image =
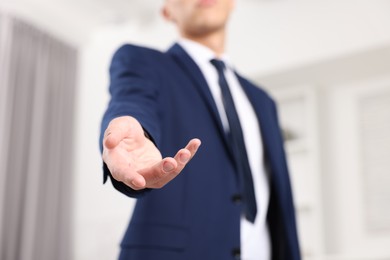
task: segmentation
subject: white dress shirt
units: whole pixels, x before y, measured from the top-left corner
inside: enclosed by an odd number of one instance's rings
[[[179,43],[196,63],[205,77],[217,107],[225,131],[229,131],[229,125],[223,103],[221,94],[221,90],[218,81],[218,76],[216,68],[210,63],[211,59],[217,58],[224,61],[226,65],[225,76],[230,88],[240,121],[243,133],[253,180],[257,207],[257,215],[254,223],[249,222],[242,214],[240,231],[241,239],[241,260],[270,260],[271,254],[271,247],[269,230],[266,221],[266,217],[269,201],[269,183],[264,165],[263,156],[263,148],[260,129],[258,119],[252,106],[238,80],[232,68],[226,55],[222,55],[222,57],[216,57],[213,51],[203,45],[187,39],[181,39]]]

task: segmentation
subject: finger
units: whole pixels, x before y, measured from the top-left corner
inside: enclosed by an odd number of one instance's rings
[[[143,176],[128,167],[115,167],[115,169],[111,170],[110,171],[112,176],[117,180],[124,183],[128,186],[135,190],[145,189],[146,181]]]
[[[109,123],[109,124],[105,132],[104,137],[104,145],[109,149],[111,149],[117,146],[121,140],[123,140],[128,134],[128,128],[129,121],[127,117],[119,117],[114,119]]]
[[[199,139],[192,139],[187,145],[186,147],[178,151],[174,158],[169,157],[165,158],[159,163],[150,168],[140,171],[140,174],[145,177],[146,182],[146,186],[152,188],[160,188],[162,187],[176,177],[183,170],[186,165],[196,153],[201,143]]]
[[[113,178],[119,181],[124,183],[128,186],[136,190],[145,188],[146,181],[143,176],[136,172],[134,168],[129,160],[124,159],[123,155],[120,155],[118,151],[114,149],[115,150],[108,150],[106,149],[103,153],[103,158]]]
[[[186,148],[185,148],[178,151],[174,158],[175,159],[177,163],[177,167],[173,170],[177,173],[180,173],[186,165],[191,158],[192,156],[191,152]]]
[[[185,148],[186,149],[191,153],[191,155],[190,159],[192,159],[192,158],[196,153],[201,144],[201,141],[199,139],[195,138],[191,140],[190,141]]]
[[[146,181],[143,176],[137,173],[136,173],[132,175],[126,175],[123,181],[122,182],[126,184],[128,186],[135,190],[138,190],[146,188]]]
[[[154,183],[151,185],[156,188],[160,188],[164,186],[175,178],[180,174],[192,157],[190,152],[189,150],[184,148],[184,149],[179,150],[177,154],[175,155],[174,160],[176,161],[177,165],[176,167],[165,174],[163,175],[161,179],[156,179]]]
[[[143,132],[141,127],[137,120],[129,116],[122,116],[124,117],[119,117],[112,120],[105,131],[103,144],[109,149],[111,149],[115,147],[124,139],[131,136],[142,135],[143,137]]]
[[[177,167],[177,162],[174,158],[168,157],[167,157],[151,167],[140,170],[139,173],[140,174],[145,178],[146,183],[146,187],[151,188],[160,188],[168,182],[161,181],[168,178],[168,176],[173,175],[172,179],[176,175],[175,170]],[[160,183],[163,185],[156,185],[156,183]]]
[[[192,139],[187,145],[186,147],[178,151],[174,158],[175,159],[177,163],[177,168],[173,169],[171,174],[169,174],[165,177],[164,181],[169,182],[179,174],[180,174],[187,164],[193,157],[196,153],[201,143],[199,139]]]

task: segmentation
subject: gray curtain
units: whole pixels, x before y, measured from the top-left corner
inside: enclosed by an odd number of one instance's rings
[[[76,77],[77,53],[75,49],[26,23],[0,12],[0,207],[0,260],[53,260],[70,259],[70,228],[72,184],[71,160],[74,104],[74,96]]]

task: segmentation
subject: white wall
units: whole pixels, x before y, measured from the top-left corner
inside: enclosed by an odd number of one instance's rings
[[[318,61],[343,55],[365,49],[388,44],[390,40],[389,30],[390,26],[390,2],[385,0],[361,1],[347,1],[273,1],[258,4],[254,1],[245,3],[238,1],[238,11],[233,21],[230,48],[234,59],[243,71],[250,73],[259,73],[263,74]]]

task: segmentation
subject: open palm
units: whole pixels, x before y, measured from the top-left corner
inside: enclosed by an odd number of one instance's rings
[[[128,116],[114,118],[110,123],[105,132],[103,143],[103,159],[107,165],[113,177],[117,180],[123,182],[130,187],[136,190],[147,188],[160,188],[176,177],[195,154],[200,145],[200,140],[196,139],[192,139],[185,148],[179,150],[173,158],[167,157],[163,159],[160,152],[154,144],[145,136],[143,128],[136,119]]]

